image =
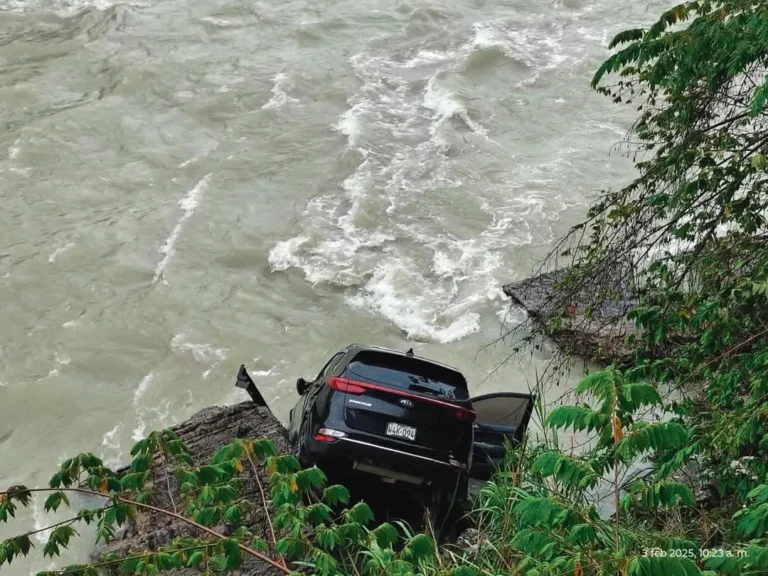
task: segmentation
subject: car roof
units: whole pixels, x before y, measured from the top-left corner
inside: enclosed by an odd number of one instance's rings
[[[401,351],[380,346],[355,343],[347,347],[348,350],[355,350],[356,352],[365,351],[374,351],[387,353],[405,357],[411,357],[457,372],[463,376],[463,373],[455,367],[416,355],[411,356]]]

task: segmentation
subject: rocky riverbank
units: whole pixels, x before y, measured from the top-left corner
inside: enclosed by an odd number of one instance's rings
[[[508,284],[503,287],[505,294],[526,311],[532,320],[540,326],[558,345],[565,353],[582,357],[600,364],[621,363],[632,356],[634,349],[627,344],[627,336],[635,331],[634,325],[626,319],[627,313],[637,305],[637,296],[627,288],[621,287],[617,290],[619,297],[612,301],[600,302],[591,313],[587,313],[591,301],[589,288],[584,288],[565,302],[553,297],[555,288],[567,272],[567,268],[534,276],[518,282]],[[563,320],[553,326],[551,320],[558,316]]]
[[[269,409],[248,401],[231,406],[206,408],[172,429],[187,446],[196,464],[207,462],[216,451],[236,438],[265,438],[273,442],[278,451],[287,452],[289,448],[286,430]],[[106,550],[102,549],[97,553],[116,552],[122,555],[150,550],[169,544],[172,539],[190,534],[192,530],[188,525],[166,515],[142,512]],[[174,510],[174,502],[180,502],[179,487],[171,467],[158,459],[154,467],[152,480],[155,488],[150,504],[168,510]],[[244,492],[255,505],[248,522],[250,531],[269,541],[268,525],[258,484],[252,470],[246,468],[242,475]],[[270,576],[283,573],[261,562],[248,560],[237,574],[248,575]],[[267,487],[266,494],[269,499],[269,479],[266,470],[260,469],[258,478],[262,486]],[[198,570],[186,569],[177,572],[181,574],[199,574]],[[225,533],[224,527],[219,527],[220,532]],[[165,487],[170,483],[170,491]]]

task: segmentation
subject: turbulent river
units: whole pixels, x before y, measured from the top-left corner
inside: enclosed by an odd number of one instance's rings
[[[131,443],[145,432],[180,421],[202,407],[244,399],[232,386],[237,367],[244,362],[283,419],[293,402],[295,377],[312,376],[335,349],[354,340],[407,349],[462,368],[477,392],[527,389],[547,356],[514,360],[495,370],[511,351],[507,344],[480,350],[524,317],[503,299],[501,284],[527,276],[559,235],[581,218],[596,191],[626,182],[633,174],[630,162],[612,149],[631,125],[633,113],[590,91],[589,81],[616,30],[649,23],[669,2],[613,0],[282,1],[158,0],[0,0],[0,484],[43,485],[59,459],[79,451],[93,451],[112,464],[126,460]],[[40,506],[25,520],[31,527],[42,522]]]

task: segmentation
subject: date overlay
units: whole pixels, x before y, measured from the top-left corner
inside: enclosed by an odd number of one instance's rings
[[[656,557],[697,558],[703,559],[712,558],[744,558],[748,553],[744,550],[728,550],[720,548],[678,548],[674,549],[652,548],[644,548],[642,551],[642,556],[647,557]]]

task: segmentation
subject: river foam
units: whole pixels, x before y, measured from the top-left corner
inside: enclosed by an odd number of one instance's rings
[[[275,243],[269,254],[270,269],[275,273],[297,268],[311,284],[325,283],[348,288],[347,302],[387,319],[411,339],[445,343],[460,340],[480,329],[479,307],[499,296],[494,290],[509,246],[531,244],[542,229],[549,238],[554,217],[548,210],[554,204],[527,192],[504,199],[467,187],[455,160],[457,154],[476,154],[489,144],[498,146],[489,136],[492,132],[481,113],[473,109],[454,80],[474,53],[499,49],[506,57],[527,65],[526,79],[532,82],[539,73],[562,64],[567,59],[558,43],[563,31],[560,23],[549,27],[546,34],[533,30],[535,23],[507,18],[477,23],[449,44],[423,45],[413,52],[364,51],[351,57],[350,64],[360,84],[333,128],[347,138],[347,154],[357,154],[360,160],[335,191],[322,193],[309,201],[303,214],[301,234]],[[488,207],[484,225],[470,233],[457,234],[442,224],[443,206],[431,204],[428,198],[447,190],[463,190],[471,196],[465,203]]]
[[[290,92],[295,87],[288,73],[284,72],[280,72],[271,79],[273,83],[270,100],[262,106],[262,110],[267,110],[280,108],[288,104],[297,103],[298,99],[291,97]]]
[[[161,279],[175,251],[175,245],[187,220],[192,216],[209,184],[211,174],[209,173],[196,184],[178,204],[182,208],[183,212],[171,233],[167,238],[163,246],[159,251],[163,256],[156,266],[153,281],[154,283]]]

